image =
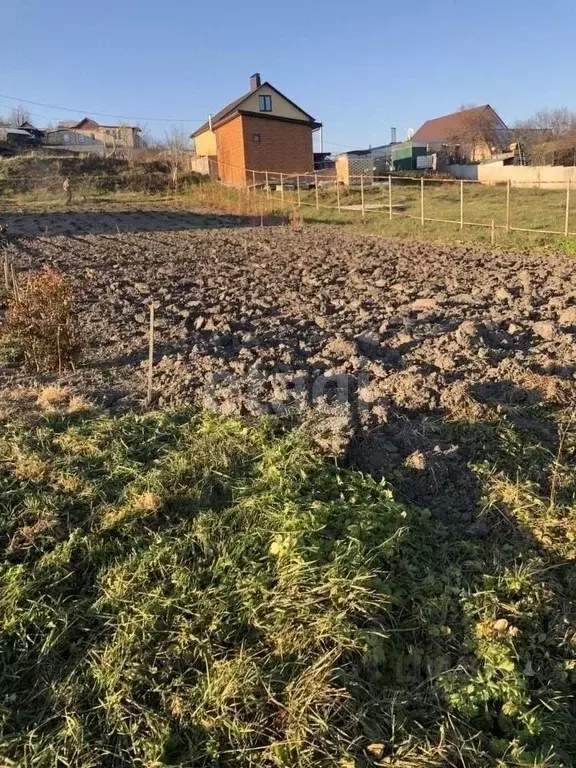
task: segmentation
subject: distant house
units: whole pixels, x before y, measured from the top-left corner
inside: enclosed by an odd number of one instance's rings
[[[250,90],[229,104],[212,117],[192,135],[197,157],[211,157],[217,164],[219,177],[227,183],[239,186],[250,185],[253,179],[252,171],[261,172],[256,174],[257,183],[262,183],[264,179],[263,172],[294,174],[311,172],[314,166],[313,145],[313,131],[322,127],[315,119],[268,82],[261,83],[261,76],[257,73],[250,78]]]
[[[73,127],[75,131],[92,138],[100,142],[108,149],[130,149],[140,147],[140,128],[136,126],[130,126],[125,124],[109,125],[102,125],[90,118],[86,117]]]
[[[87,117],[79,122],[67,121],[60,123],[57,129],[45,133],[43,145],[80,153],[104,155],[112,154],[123,155],[129,150],[140,147],[140,127],[124,125],[101,125]]]
[[[426,121],[412,137],[412,142],[418,144],[426,144],[429,152],[443,152],[449,155],[452,162],[481,162],[509,147],[512,132],[489,104],[468,109],[463,109],[454,113]]]
[[[90,154],[102,156],[106,155],[106,149],[103,143],[94,137],[85,134],[68,127],[58,127],[58,129],[46,131],[43,142],[44,146],[52,149],[66,151],[73,153],[84,154]]]
[[[33,124],[28,121],[24,121],[19,127],[23,130],[27,131],[34,139],[35,145],[41,145],[43,141],[45,133],[43,130],[36,128]]]
[[[31,148],[35,146],[35,140],[31,133],[25,129],[12,126],[0,126],[0,142],[5,148],[22,149]]]

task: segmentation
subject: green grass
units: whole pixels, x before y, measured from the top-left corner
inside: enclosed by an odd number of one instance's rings
[[[42,190],[0,196],[0,212],[34,211],[38,210],[59,212],[80,211],[85,208],[92,209],[113,210],[133,207],[137,208],[150,205],[157,206],[165,203],[167,199],[166,193],[145,193],[125,190],[111,191],[95,191],[85,187],[74,188],[74,194],[72,204],[67,206],[64,193],[59,190],[55,192]]]
[[[465,223],[464,230],[460,230],[460,186],[458,182],[434,182],[425,180],[425,218],[457,222],[451,223],[426,220],[423,228],[420,221],[421,209],[420,182],[393,182],[393,220],[388,219],[388,187],[365,188],[365,204],[381,203],[384,207],[378,211],[368,211],[363,221],[360,212],[337,212],[337,193],[329,188],[320,190],[319,197],[320,210],[316,210],[315,192],[302,192],[304,218],[311,223],[338,224],[375,234],[424,240],[470,242],[491,245],[491,221],[495,222],[495,242],[500,249],[537,248],[573,253],[573,239],[547,232],[564,232],[566,195],[563,190],[518,188],[511,189],[511,227],[540,230],[542,233],[506,232],[506,188],[501,186],[488,186],[464,183],[464,221],[484,225],[476,227]],[[340,205],[361,205],[360,191],[356,188],[341,188]],[[576,205],[572,205],[568,231],[576,233]]]
[[[463,527],[439,523],[428,511],[402,502],[398,490],[414,469],[405,468],[386,485],[320,457],[303,428],[272,419],[248,422],[182,411],[111,417],[49,393],[39,400],[45,410],[5,411],[0,440],[0,542],[4,551],[0,572],[0,755],[5,763],[21,766],[341,766],[395,765],[402,766],[568,766],[576,756],[576,648],[573,601],[576,597],[574,475],[575,443],[567,410],[535,404],[486,409],[481,419],[454,415],[432,425],[439,437],[459,444],[480,487],[484,516],[493,531],[485,540],[471,538]]]
[[[566,195],[566,190],[521,188],[511,189],[511,226],[564,231]],[[506,225],[506,186],[488,186],[464,182],[464,220],[490,226],[493,218],[497,227]],[[426,179],[424,192],[426,217],[460,221],[460,184],[457,180],[447,181],[433,181]],[[398,211],[420,218],[421,190],[419,181],[393,180],[392,189],[393,208]],[[365,187],[365,204],[381,203],[385,208],[384,216],[388,215],[388,185],[380,187]],[[341,205],[360,204],[362,199],[358,187],[341,187],[340,193]],[[324,187],[320,192],[320,204],[336,206],[337,200],[336,191]],[[315,205],[315,192],[302,192],[302,200]],[[570,231],[576,230],[576,206],[571,210]]]
[[[169,166],[159,157],[143,162],[136,158],[133,163],[119,158],[83,157],[61,157],[31,154],[0,160],[0,200],[7,208],[40,205],[56,209],[64,203],[66,197],[62,188],[64,178],[70,178],[75,203],[99,202],[105,199],[114,200],[165,197],[173,192]],[[182,171],[180,179],[183,187],[198,183],[200,176]]]
[[[388,219],[388,187],[366,187],[365,200],[367,205],[382,204],[382,210],[368,210],[364,219],[359,211],[345,211],[345,206],[361,204],[360,189],[340,187],[340,201],[344,209],[338,214],[336,190],[329,188],[319,189],[319,209],[316,209],[316,191],[301,191],[303,221],[308,224],[337,226],[346,231],[420,241],[475,243],[485,247],[491,247],[491,221],[495,222],[495,244],[497,249],[517,251],[535,250],[572,254],[576,253],[576,235],[565,236],[551,233],[564,231],[566,194],[563,190],[513,188],[511,192],[511,227],[540,230],[536,232],[506,231],[506,188],[501,186],[490,187],[477,184],[465,184],[464,229],[460,229],[460,186],[458,182],[432,181],[427,179],[425,189],[425,219],[441,219],[446,221],[426,221],[423,228],[420,219],[420,181],[411,182],[396,180],[393,184],[394,219]],[[97,189],[88,176],[75,182],[73,206],[67,207],[59,185],[53,189],[41,188],[18,194],[0,190],[0,211],[62,211],[140,209],[149,206],[231,213],[241,217],[248,216],[258,221],[279,223],[295,207],[297,200],[296,192],[286,191],[283,203],[277,190],[269,199],[263,191],[249,197],[244,192],[213,183],[183,185],[176,197],[170,191],[163,193],[148,193],[140,191]],[[570,213],[569,232],[576,233],[576,203]],[[484,226],[471,226],[471,221]]]
[[[343,230],[398,238],[442,242],[475,243],[491,247],[491,221],[495,221],[495,244],[498,249],[513,250],[535,250],[574,254],[576,238],[550,233],[564,231],[566,192],[561,190],[513,188],[511,192],[511,227],[543,230],[538,232],[506,231],[506,188],[501,186],[490,187],[477,184],[465,184],[464,229],[460,229],[460,185],[458,181],[425,181],[425,225],[421,226],[420,183],[396,180],[393,184],[393,219],[388,218],[388,187],[365,187],[365,202],[367,206],[381,204],[380,210],[367,210],[364,219],[360,210],[346,210],[346,206],[361,206],[361,193],[357,187],[340,187],[341,213],[337,209],[338,198],[335,188],[319,188],[317,209],[315,191],[302,190],[300,211],[304,222],[313,225],[338,226]],[[215,184],[204,184],[191,188],[179,198],[183,206],[194,206],[258,217],[263,212],[264,220],[291,212],[297,205],[297,193],[286,190],[283,199],[279,191],[248,196],[242,191]],[[568,231],[576,233],[576,205],[572,205]],[[473,226],[468,222],[474,222],[483,226]],[[445,221],[431,221],[427,219],[441,219]]]

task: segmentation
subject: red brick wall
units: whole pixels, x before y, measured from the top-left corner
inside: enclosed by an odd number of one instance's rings
[[[261,171],[267,170],[273,172],[291,174],[308,172],[313,170],[313,151],[312,128],[307,125],[245,115],[241,117],[243,122],[244,150],[247,169]],[[253,140],[253,134],[259,134],[260,139],[259,143]]]
[[[236,118],[216,129],[219,175],[222,181],[238,186],[243,186],[247,183],[252,183],[252,170],[288,174],[305,173],[313,170],[313,151],[312,128],[307,125],[244,115]],[[257,183],[262,183],[264,178],[262,174],[257,176]],[[261,141],[254,141],[254,134],[258,134]]]
[[[215,130],[218,158],[218,168],[220,179],[230,184],[241,186],[245,185],[245,178],[243,170],[245,166],[244,145],[242,117],[238,116]]]

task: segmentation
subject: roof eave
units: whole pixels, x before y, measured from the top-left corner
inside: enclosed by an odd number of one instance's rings
[[[305,116],[317,128],[321,127],[322,123],[317,123],[314,118],[295,103],[268,81],[265,81],[257,88],[232,102],[233,107],[216,121],[213,121],[211,128],[209,122],[205,122],[201,127],[191,134],[191,138],[196,138],[206,132],[224,124],[234,117],[237,113],[241,112],[240,108],[244,102],[254,94],[258,93],[261,89],[267,87],[271,89]],[[218,115],[223,111],[221,110],[215,114]]]
[[[285,117],[268,113],[262,113],[245,110],[235,110],[217,123],[212,125],[212,130],[215,131],[240,116],[246,116],[255,117],[267,120],[275,120],[290,123],[310,126],[313,131],[322,127],[322,123],[317,122],[312,120],[300,119]]]

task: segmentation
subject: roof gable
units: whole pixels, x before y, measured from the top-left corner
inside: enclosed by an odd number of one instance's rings
[[[460,111],[426,121],[416,132],[412,138],[413,141],[428,142],[436,142],[445,141],[464,133],[479,123],[487,120],[494,124],[497,129],[508,130],[506,125],[489,104]]]
[[[126,129],[140,131],[140,129],[136,126],[132,126],[125,124],[100,124],[90,118],[86,117],[78,123],[71,126],[73,128],[79,130],[88,130],[95,131],[104,128]]]
[[[77,129],[91,130],[95,130],[99,128],[99,124],[92,119],[87,117],[83,119],[73,127]]]
[[[211,121],[212,129],[216,128],[219,123],[229,118],[240,110],[241,106],[256,94],[265,89],[269,89],[273,91],[297,110],[302,113],[305,119],[313,123],[315,122],[314,118],[291,100],[270,83],[266,81],[257,88],[243,95],[230,103],[212,117]],[[210,123],[207,121],[191,135],[195,138],[210,129]]]

